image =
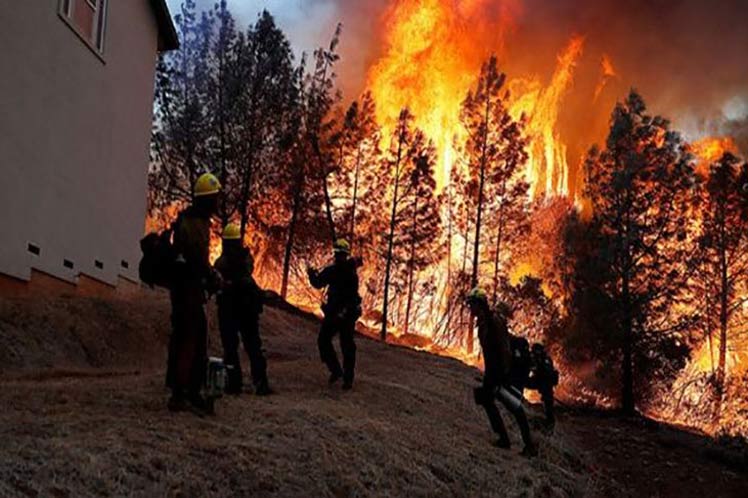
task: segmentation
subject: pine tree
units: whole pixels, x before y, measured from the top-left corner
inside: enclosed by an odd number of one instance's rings
[[[650,381],[658,370],[677,370],[685,360],[689,350],[683,345],[681,333],[694,321],[689,313],[675,313],[676,304],[681,300],[693,267],[689,263],[688,224],[688,208],[694,201],[694,171],[687,148],[679,134],[670,130],[668,122],[664,118],[648,116],[643,99],[633,91],[626,100],[615,107],[605,150],[592,149],[586,161],[586,195],[592,206],[592,225],[597,227],[600,238],[591,256],[608,269],[610,278],[596,283],[599,291],[613,303],[612,328],[621,333],[622,407],[625,413],[634,413],[638,395],[646,386],[636,380],[646,378]]]
[[[407,201],[412,174],[418,160],[426,155],[427,144],[424,134],[419,130],[414,130],[412,125],[414,118],[408,109],[403,109],[399,116],[391,138],[390,145],[382,164],[384,170],[390,173],[385,176],[388,188],[389,216],[387,227],[382,315],[382,327],[380,333],[381,341],[386,341],[389,316],[390,298],[390,290],[393,274],[393,267],[397,262],[396,246],[400,233],[403,206]]]
[[[512,223],[509,221],[521,216],[529,186],[517,177],[527,160],[527,140],[523,135],[523,124],[514,120],[510,115],[507,107],[508,93],[503,89],[506,79],[505,74],[499,72],[496,57],[492,56],[483,66],[475,88],[470,91],[462,105],[461,121],[467,135],[464,150],[471,178],[476,183],[475,212],[475,236],[473,240],[471,286],[476,287],[479,283],[481,260],[481,245],[485,236],[482,231],[489,212],[494,221],[493,247],[493,261],[494,299],[497,292],[502,248]],[[472,353],[472,329],[468,332],[467,350]]]
[[[748,201],[742,187],[748,183],[748,166],[730,153],[725,153],[719,161],[711,165],[706,183],[699,241],[703,264],[700,270],[704,284],[703,297],[709,311],[705,316],[709,341],[712,344],[712,331],[717,331],[719,340],[718,360],[714,380],[719,394],[723,391],[726,375],[726,360],[728,348],[728,334],[741,314],[748,276]]]

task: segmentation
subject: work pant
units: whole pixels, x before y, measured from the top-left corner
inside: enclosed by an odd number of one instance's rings
[[[529,378],[526,388],[538,391],[541,396],[541,400],[543,404],[546,421],[550,426],[555,425],[554,400],[553,387],[547,383],[535,378]]]
[[[190,395],[198,395],[205,381],[207,356],[207,320],[205,314],[204,304],[205,300],[202,286],[199,281],[188,279],[180,279],[173,284],[170,294],[171,304],[171,317],[172,331],[169,343],[166,383],[176,396]]]
[[[259,331],[259,315],[227,305],[219,304],[218,313],[220,331],[224,354],[223,358],[227,371],[227,390],[232,391],[240,391],[243,385],[243,378],[239,350],[239,337],[249,358],[252,380],[255,387],[267,383],[267,363],[262,348],[262,343]]]
[[[341,317],[331,314],[323,319],[318,338],[318,345],[321,361],[325,363],[331,373],[343,376],[344,382],[349,383],[353,383],[356,358],[356,346],[354,338],[355,332],[355,324],[356,320],[349,317]],[[332,343],[332,338],[339,333],[340,346],[343,357],[343,366],[342,369],[338,357]]]
[[[502,418],[494,400],[498,399],[504,406],[515,418],[520,430],[523,442],[526,446],[532,444],[529,425],[525,412],[520,399],[511,395],[503,395],[491,386],[484,386],[484,395],[481,403],[486,412],[491,426],[493,430],[499,437],[500,441],[509,443],[509,437]],[[496,393],[495,397],[492,393]]]

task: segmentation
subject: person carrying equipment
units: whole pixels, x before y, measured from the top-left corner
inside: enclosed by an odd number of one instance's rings
[[[532,362],[529,376],[526,387],[529,389],[537,390],[540,394],[544,406],[545,418],[547,427],[552,430],[555,426],[554,401],[554,387],[559,383],[559,373],[555,368],[552,360],[542,344],[536,343],[532,345],[531,354]]]
[[[510,449],[511,443],[500,413],[493,400],[498,399],[515,418],[520,429],[524,445],[522,454],[529,457],[537,455],[537,450],[532,440],[528,421],[522,405],[521,396],[510,383],[511,355],[507,322],[511,314],[511,309],[504,303],[499,303],[495,313],[490,310],[485,291],[476,287],[469,293],[466,300],[472,314],[477,320],[479,341],[483,352],[485,368],[482,386],[474,389],[475,402],[484,408],[494,431],[499,437],[496,445],[501,448]]]
[[[223,285],[217,296],[219,326],[224,353],[223,359],[227,372],[226,393],[231,394],[241,394],[243,386],[243,378],[239,353],[239,336],[249,359],[255,394],[262,396],[271,394],[267,376],[267,363],[263,352],[259,329],[259,319],[263,309],[262,292],[252,276],[254,261],[248,249],[242,245],[240,226],[230,224],[225,227],[222,236],[222,253],[214,265],[221,276]]]
[[[357,271],[362,264],[360,258],[350,258],[350,246],[347,241],[340,239],[333,244],[334,263],[320,271],[309,267],[307,271],[311,285],[317,289],[327,288],[327,298],[322,307],[324,315],[318,338],[318,345],[321,361],[326,364],[330,372],[329,383],[332,385],[343,377],[343,389],[347,390],[352,388],[356,361],[355,326],[356,322],[361,315],[361,299],[358,292],[359,281]],[[342,369],[331,340],[336,334],[340,334],[340,345],[343,357]]]
[[[510,349],[512,357],[509,378],[510,376],[510,384],[518,389],[520,393],[524,391],[530,374],[531,366],[531,358],[529,342],[523,337],[511,334],[509,334]]]
[[[206,292],[212,293],[217,290],[220,278],[210,264],[209,259],[210,229],[211,217],[216,213],[221,185],[215,176],[206,172],[195,183],[191,205],[181,212],[173,226],[173,248],[175,256],[170,287],[172,333],[170,338],[167,371],[167,386],[173,391],[167,407],[172,411],[190,410],[201,416],[212,411],[210,405],[200,394],[205,380],[207,361],[207,321],[205,313]]]

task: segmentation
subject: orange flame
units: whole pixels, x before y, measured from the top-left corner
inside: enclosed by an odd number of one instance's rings
[[[734,140],[730,137],[707,137],[692,143],[692,150],[697,159],[698,163],[697,167],[699,171],[703,173],[707,172],[710,165],[718,160],[727,152],[738,154],[738,147]]]
[[[384,54],[369,70],[367,84],[377,104],[377,117],[386,135],[401,108],[408,106],[416,118],[416,125],[433,140],[440,154],[441,167],[437,173],[438,184],[443,187],[454,161],[453,143],[464,135],[459,120],[461,103],[476,78],[482,64],[491,52],[504,55],[504,37],[512,30],[514,18],[521,9],[516,1],[502,2],[500,14],[496,20],[487,20],[488,0],[405,0],[392,3],[384,17]],[[565,145],[560,141],[557,126],[560,105],[572,82],[576,62],[581,54],[584,43],[583,37],[574,36],[559,57],[557,66],[547,88],[537,78],[515,79],[509,83],[512,97],[511,112],[516,119],[525,114],[529,119],[527,132],[531,139],[529,164],[526,173],[534,197],[543,194],[568,194],[568,167]]]

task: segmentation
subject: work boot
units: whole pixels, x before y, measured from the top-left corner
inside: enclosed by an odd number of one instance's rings
[[[351,390],[353,386],[353,382],[348,380],[345,380],[342,386],[343,391],[344,390]]]
[[[175,413],[178,412],[187,411],[189,408],[188,404],[185,399],[181,394],[173,393],[168,401],[167,406],[168,410]]]
[[[260,382],[255,386],[255,394],[258,396],[267,396],[275,393],[272,389],[271,389],[267,380]]]
[[[189,397],[189,409],[192,413],[201,418],[210,415],[214,415],[214,410],[212,404],[207,401],[199,394],[194,394]]]
[[[335,384],[338,380],[342,378],[342,372],[335,372],[331,373],[329,378],[328,380],[328,384],[331,385]]]
[[[532,443],[528,443],[530,444],[525,445],[520,455],[530,458],[534,457],[538,455],[538,450],[536,445]]]

